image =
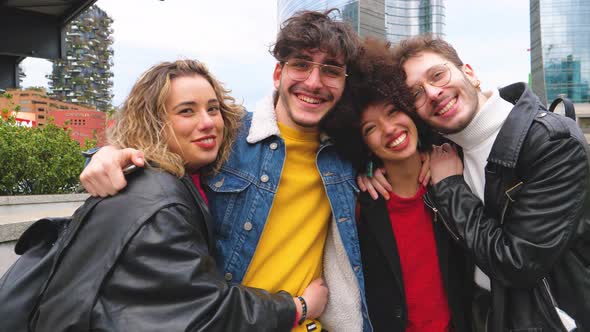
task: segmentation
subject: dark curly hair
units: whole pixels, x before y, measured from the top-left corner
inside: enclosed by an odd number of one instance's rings
[[[397,59],[392,55],[390,43],[368,37],[361,45],[357,61],[348,68],[349,75],[343,96],[333,111],[324,118],[321,124],[322,129],[333,139],[339,152],[347,159],[349,159],[357,170],[363,172],[371,156],[368,146],[364,143],[360,127],[362,114],[367,107],[385,102],[391,102],[396,109],[405,113],[413,120],[417,127],[420,142],[419,151],[426,151],[431,148],[433,140],[433,133],[416,114],[412,95],[405,83],[405,74]],[[379,165],[381,161],[373,159]]]
[[[343,21],[338,21],[329,16],[340,11],[337,9],[331,9],[324,12],[312,11],[300,11],[285,21],[282,25],[277,37],[276,42],[272,47],[270,53],[280,62],[284,62],[292,55],[303,50],[309,50],[316,49],[327,53],[333,57],[343,56],[346,64],[356,59],[357,54],[359,47],[359,37],[349,24]]]

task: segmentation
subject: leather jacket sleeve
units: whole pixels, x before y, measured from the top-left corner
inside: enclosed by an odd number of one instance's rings
[[[291,330],[295,317],[295,306],[291,296],[286,292],[271,294],[263,290],[228,284],[218,273],[214,259],[208,251],[206,233],[198,223],[188,221],[189,210],[180,204],[161,209],[135,234],[117,263],[112,274],[103,284],[99,298],[93,309],[93,328],[97,331],[285,331]]]
[[[580,140],[570,136],[557,138],[549,137],[546,130],[536,130],[532,127],[524,143],[518,165],[520,176],[523,183],[514,202],[511,202],[502,222],[502,207],[492,204],[485,207],[482,201],[472,193],[462,176],[451,176],[431,187],[430,193],[443,217],[453,226],[465,245],[474,256],[476,264],[490,277],[509,287],[529,287],[545,276],[566,249],[570,249],[583,227],[584,203],[587,199],[589,187],[589,167],[587,151]],[[498,200],[494,195],[504,196],[506,188],[489,194],[486,182],[486,201]],[[501,166],[494,170],[489,163],[485,173],[497,171],[502,172]],[[498,197],[505,201],[510,198]]]

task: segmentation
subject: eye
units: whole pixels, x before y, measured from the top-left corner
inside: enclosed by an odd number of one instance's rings
[[[366,125],[362,130],[363,135],[366,136],[370,134],[374,131],[375,127],[374,125]]]
[[[324,65],[322,68],[322,73],[328,76],[334,77],[338,77],[342,75],[343,71],[343,68],[335,66],[329,65]]]
[[[390,117],[394,115],[399,111],[394,108],[391,108],[387,113]]]
[[[424,91],[424,89],[420,86],[421,87],[417,87],[412,90],[412,94],[414,98],[414,99],[418,99],[423,95]]]
[[[185,108],[180,110],[179,109],[178,114],[192,114],[193,112],[194,111],[190,108]]]
[[[216,113],[220,112],[220,106],[218,105],[212,105],[206,110],[210,113]]]
[[[302,60],[292,60],[294,61],[289,61],[289,65],[295,69],[300,70],[305,70],[309,69],[311,65],[306,61]]]
[[[431,77],[431,81],[436,82],[441,80],[445,75],[446,71],[441,69],[434,72]]]

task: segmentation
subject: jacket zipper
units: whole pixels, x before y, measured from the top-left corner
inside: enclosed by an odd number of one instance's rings
[[[542,281],[545,287],[547,293],[551,302],[554,307],[557,307],[557,303],[553,296],[546,278],[542,278]]]
[[[436,223],[438,219],[439,212],[430,199],[429,195],[430,194],[426,193],[423,198],[424,204],[428,207],[433,211],[434,215],[434,223]],[[440,215],[440,218],[443,224],[447,230],[455,240],[455,241],[459,241],[460,239],[459,235],[455,233],[455,232],[446,221],[443,217],[444,216]]]

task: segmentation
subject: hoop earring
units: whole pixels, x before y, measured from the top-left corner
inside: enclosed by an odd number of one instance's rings
[[[477,90],[481,91],[481,86],[480,88],[481,83],[480,80],[476,80],[474,84],[473,84],[474,86]]]

